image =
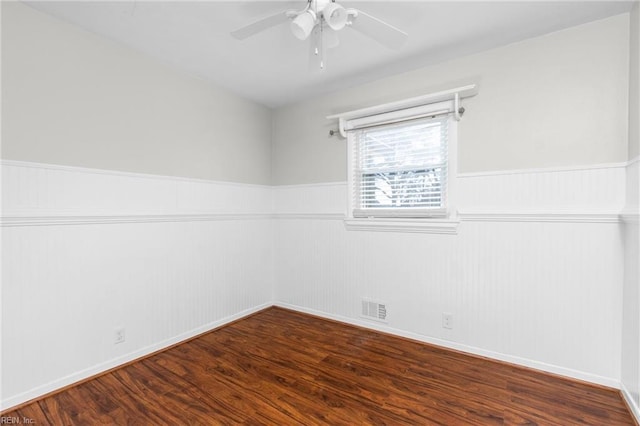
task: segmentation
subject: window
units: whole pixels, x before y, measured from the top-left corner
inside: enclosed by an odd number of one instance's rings
[[[354,153],[353,176],[354,203],[353,217],[379,217],[398,216],[411,217],[442,216],[446,214],[447,179],[448,163],[447,159],[448,117],[439,116],[416,119],[392,124],[371,125],[352,131]]]
[[[412,230],[416,228],[453,227],[451,201],[454,167],[457,122],[452,118],[453,101],[447,101],[349,120],[345,124],[349,149],[349,170],[350,204],[348,225],[369,229],[388,225],[395,218],[390,230],[399,230],[408,227]]]
[[[457,123],[464,111],[460,106],[460,100],[478,95],[478,86],[474,83],[412,98],[331,115],[326,118],[338,120],[338,132],[348,141],[349,193],[348,213],[345,222],[347,229],[362,230],[441,233],[456,234],[458,221],[454,203],[457,148]]]

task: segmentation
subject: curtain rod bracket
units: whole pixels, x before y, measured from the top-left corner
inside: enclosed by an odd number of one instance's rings
[[[345,121],[344,119],[340,118],[338,121],[338,129],[333,129],[329,130],[328,135],[330,137],[336,136],[336,134],[340,134],[343,138],[346,138]]]
[[[342,117],[341,116],[338,120],[338,129],[340,134],[343,138],[347,138],[347,135],[345,129],[346,120]]]

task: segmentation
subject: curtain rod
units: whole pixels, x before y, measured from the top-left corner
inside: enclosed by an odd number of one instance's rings
[[[345,133],[353,132],[354,131],[385,126],[387,125],[418,120],[425,118],[434,118],[447,115],[454,114],[455,110],[444,110],[433,113],[428,113],[410,117],[391,120],[386,121],[378,123],[360,126],[344,130]],[[340,133],[340,129],[331,129],[329,132],[329,137],[332,137]],[[459,107],[457,111],[459,116],[463,115],[465,111],[465,107]]]
[[[354,119],[366,117],[394,111],[416,107],[450,100],[454,101],[454,106],[453,113],[457,121],[460,119],[459,108],[459,103],[460,99],[474,96],[478,93],[478,88],[477,84],[471,84],[463,86],[429,94],[407,99],[393,102],[345,112],[328,116],[327,119],[338,119],[338,130],[341,136],[346,137],[346,128],[345,130],[346,121]]]

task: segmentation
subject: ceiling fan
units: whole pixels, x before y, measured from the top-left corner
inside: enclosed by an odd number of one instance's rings
[[[346,27],[354,29],[391,49],[399,49],[407,39],[408,35],[397,28],[379,19],[354,8],[345,8],[333,0],[307,0],[307,6],[301,11],[287,10],[260,20],[231,32],[232,36],[239,40],[243,40],[267,29],[281,24],[290,20],[291,30],[294,36],[302,41],[311,38],[310,61],[313,66],[322,69],[326,68],[326,54],[325,49],[334,47],[340,44],[336,33]]]

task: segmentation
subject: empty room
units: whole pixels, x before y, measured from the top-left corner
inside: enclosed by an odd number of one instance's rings
[[[640,421],[640,3],[636,1],[124,1],[1,1],[1,236],[0,424],[77,425],[211,425],[226,424],[303,425],[638,425]]]

